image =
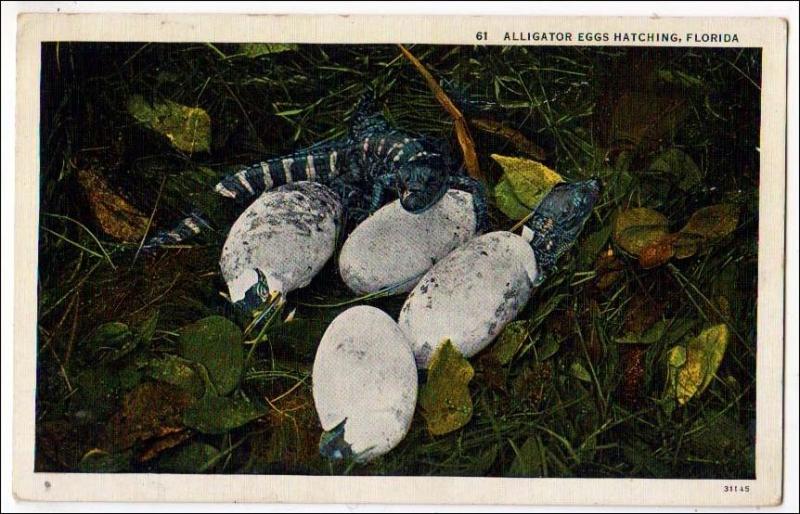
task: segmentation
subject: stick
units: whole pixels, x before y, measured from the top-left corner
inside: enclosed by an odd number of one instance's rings
[[[466,168],[469,175],[474,178],[479,180],[486,181],[480,170],[474,143],[467,124],[466,120],[460,111],[453,103],[432,75],[418,59],[400,43],[398,46],[405,57],[414,65],[425,80],[437,100],[451,116],[453,118],[457,137],[463,155]]]

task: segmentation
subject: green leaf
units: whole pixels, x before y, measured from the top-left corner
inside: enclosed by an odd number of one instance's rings
[[[90,420],[96,420],[107,416],[115,405],[121,387],[119,374],[107,365],[101,365],[88,368],[78,375],[73,384],[77,389],[76,393],[69,399],[71,411],[81,413],[81,417]]]
[[[662,320],[657,322],[656,322],[647,330],[642,334],[629,333],[620,338],[614,338],[615,342],[623,344],[651,344],[660,341],[666,332],[667,326],[670,323],[666,320]]]
[[[211,121],[207,112],[201,108],[185,106],[168,100],[150,105],[141,95],[133,95],[128,102],[128,112],[136,119],[149,128],[165,136],[176,148],[190,153],[209,151],[211,140]]]
[[[219,450],[208,444],[195,442],[182,447],[162,457],[158,464],[158,471],[172,473],[202,473],[208,471],[216,462],[220,454]]]
[[[469,391],[468,384],[474,375],[474,369],[448,339],[436,351],[432,357],[429,366],[427,383],[420,389],[419,400],[422,414],[426,421],[429,432],[433,435],[442,435],[458,429],[465,425],[472,417],[473,406]]]
[[[695,234],[707,240],[711,241],[725,237],[734,231],[738,223],[739,207],[731,204],[719,204],[699,209],[693,213],[686,225],[681,229],[681,233]]]
[[[549,332],[545,334],[541,349],[538,352],[538,359],[540,362],[545,360],[557,353],[560,347],[560,342],[557,337],[553,334]]]
[[[145,345],[149,343],[154,335],[157,325],[159,315],[158,311],[154,311],[152,315],[146,320],[141,325],[138,330],[138,336],[140,343]]]
[[[592,380],[590,373],[586,369],[578,360],[572,363],[570,369],[570,373],[576,378],[582,381],[587,382],[591,382]]]
[[[674,244],[676,251],[676,257],[680,259],[689,257],[695,254],[703,244],[711,243],[732,233],[737,228],[739,213],[739,207],[731,204],[719,204],[699,209],[693,213],[686,225],[676,234],[676,240]]]
[[[180,333],[179,346],[179,352],[182,357],[200,363],[207,369],[211,379],[221,396],[227,394],[237,386],[241,378],[243,363],[243,354],[242,333],[238,326],[224,317],[218,316],[210,316],[183,328]]]
[[[242,398],[231,398],[206,395],[200,400],[191,405],[183,414],[183,423],[188,427],[207,434],[222,434],[246,424],[266,414],[267,410],[256,405]]]
[[[154,358],[149,361],[145,369],[147,376],[153,379],[175,385],[184,389],[190,393],[193,397],[198,398],[202,397],[205,391],[205,386],[202,377],[194,368],[191,361],[187,361],[177,356],[169,354],[166,354],[159,358]]]
[[[98,449],[94,449],[87,452],[82,458],[78,466],[79,472],[92,473],[111,473],[128,471],[130,467],[130,452],[120,453],[111,453]]]
[[[135,348],[139,341],[130,330],[127,324],[119,322],[109,322],[97,327],[89,337],[86,343],[90,352],[102,362],[112,362],[128,354]]]
[[[539,162],[522,158],[503,156],[492,153],[491,157],[504,169],[504,177],[510,184],[516,197],[529,211],[535,208],[550,191],[554,185],[564,181],[560,175]]]
[[[702,175],[700,170],[688,154],[676,148],[672,148],[658,155],[650,166],[650,171],[671,175],[674,180],[682,190],[687,191],[702,181]]]
[[[684,405],[693,397],[702,393],[712,381],[725,353],[730,336],[729,331],[726,324],[718,324],[704,330],[697,336],[689,341],[686,346],[675,346],[669,353],[667,388],[666,396],[675,398],[679,405]]]
[[[531,436],[525,442],[516,452],[516,456],[509,469],[508,476],[513,477],[540,477],[544,475],[543,450],[541,442],[537,436]]]
[[[527,337],[528,333],[527,328],[527,322],[523,321],[516,321],[508,324],[499,335],[498,340],[493,349],[493,353],[502,366],[510,362],[516,353],[517,353]]]
[[[505,177],[494,187],[494,195],[495,203],[499,210],[505,214],[509,219],[516,220],[521,220],[530,214],[533,210],[526,206],[518,199],[510,182]]]
[[[298,48],[297,44],[287,43],[243,43],[239,45],[239,53],[252,58],[260,57],[260,56],[297,50]]]
[[[660,240],[669,233],[668,228],[668,221],[665,216],[651,209],[645,208],[634,208],[619,212],[614,224],[613,237],[614,241],[628,253],[639,256],[644,249]]]

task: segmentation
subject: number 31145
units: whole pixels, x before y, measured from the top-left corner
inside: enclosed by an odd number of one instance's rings
[[[724,485],[722,491],[727,493],[731,492],[736,493],[734,492],[750,493],[750,485]]]

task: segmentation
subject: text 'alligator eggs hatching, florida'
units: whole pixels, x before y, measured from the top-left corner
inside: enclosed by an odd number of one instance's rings
[[[417,363],[422,368],[427,368],[430,359],[437,347],[447,338],[466,357],[471,357],[487,346],[502,330],[507,323],[513,320],[529,300],[538,272],[535,255],[528,241],[512,232],[496,231],[473,239],[455,250],[429,270],[409,295],[401,311],[398,324],[411,342]]]
[[[366,294],[388,289],[398,293],[410,291],[425,272],[451,251],[476,235],[476,221],[472,195],[462,191],[450,190],[434,205],[422,213],[407,212],[397,200],[381,208],[357,227],[349,236],[342,248],[339,259],[340,274],[346,285],[357,294]]]
[[[236,302],[244,298],[246,291],[258,281],[257,268],[265,275],[270,292],[285,293],[306,286],[324,265],[334,252],[342,214],[342,207],[338,196],[330,189],[322,184],[311,182],[296,182],[262,194],[243,212],[233,225],[223,248],[220,263],[223,277],[228,286],[231,301]]]
[[[334,319],[325,332],[316,353],[312,373],[314,403],[323,429],[329,432],[344,423],[343,438],[356,460],[366,461],[389,452],[404,438],[410,427],[416,405],[418,381],[417,370],[410,344],[394,320],[380,309],[368,306],[358,306],[346,310]]]

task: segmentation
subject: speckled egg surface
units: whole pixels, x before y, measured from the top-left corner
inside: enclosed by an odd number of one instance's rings
[[[366,461],[389,452],[404,438],[410,427],[416,405],[417,391],[417,370],[410,344],[394,320],[381,310],[370,306],[359,306],[348,309],[335,318],[324,333],[315,357],[312,373],[314,403],[323,429],[329,432],[345,420],[343,437],[357,460]]]
[[[365,294],[387,289],[400,293],[410,291],[425,272],[451,251],[475,236],[476,224],[472,195],[462,191],[450,190],[433,206],[422,213],[411,213],[402,208],[398,200],[384,206],[363,222],[351,233],[342,248],[339,258],[340,275],[347,286],[357,294]]]
[[[223,277],[228,286],[231,301],[236,302],[244,298],[246,291],[259,280],[255,268],[261,270],[266,277],[270,292],[278,292],[284,294],[307,285],[320,270],[335,251],[336,239],[342,216],[342,207],[338,196],[326,186],[311,182],[297,182],[266,192],[257,198],[240,216],[232,226],[222,251],[220,265]]]
[[[499,231],[485,234],[473,239],[455,250],[429,270],[409,295],[400,313],[398,324],[411,342],[418,367],[426,368],[435,349],[446,339],[450,339],[455,347],[466,357],[471,357],[484,348],[500,333],[506,324],[514,319],[528,301],[538,273],[534,252],[526,240],[510,232]]]

